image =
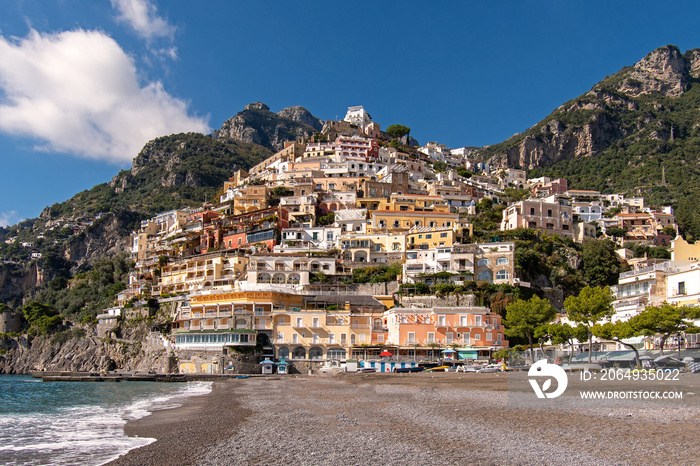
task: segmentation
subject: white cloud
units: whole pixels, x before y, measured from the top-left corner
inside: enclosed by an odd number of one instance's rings
[[[119,13],[118,19],[127,23],[135,30],[137,34],[146,39],[151,39],[155,37],[172,37],[175,31],[175,27],[171,25],[165,20],[157,15],[156,7],[151,2],[151,0],[111,0],[112,5]]]
[[[156,137],[174,133],[190,131],[208,133],[209,129],[205,119],[188,115],[186,103],[168,94],[160,82],[152,82],[142,86],[139,82],[133,59],[112,39],[100,31],[75,30],[54,34],[41,34],[33,30],[25,39],[9,41],[0,35],[0,130],[11,134],[29,136],[40,140],[39,149],[69,153],[88,158],[105,159],[119,163],[130,161],[146,142]]]
[[[18,223],[19,219],[16,211],[13,210],[8,212],[0,212],[0,227],[6,227]]]

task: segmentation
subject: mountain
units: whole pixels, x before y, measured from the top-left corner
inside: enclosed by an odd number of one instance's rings
[[[315,132],[320,132],[324,123],[304,108],[299,106],[285,108],[278,113],[271,112],[268,106],[260,102],[248,104],[243,110],[223,124],[221,129],[215,132],[214,136],[218,139],[229,139],[261,145],[276,152],[282,149],[285,141],[296,140],[302,137],[311,137]]]
[[[133,161],[131,169],[121,171],[108,183],[103,183],[77,194],[65,203],[55,204],[43,211],[41,218],[52,219],[62,216],[91,215],[116,209],[122,209],[149,215],[159,212],[186,206],[200,205],[205,199],[210,199],[238,169],[247,169],[271,155],[271,151],[258,145],[225,139],[216,139],[197,133],[181,133],[158,138],[147,143]]]
[[[669,45],[654,50],[633,66],[624,67],[621,71],[604,79],[583,95],[565,103],[536,125],[502,143],[480,149],[479,156],[490,160],[493,166],[508,166],[530,170],[528,177],[545,176],[567,178],[571,188],[593,189],[606,193],[619,192],[642,196],[653,206],[673,204],[682,234],[700,239],[700,217],[693,208],[700,200],[700,48],[681,53],[677,46]]]

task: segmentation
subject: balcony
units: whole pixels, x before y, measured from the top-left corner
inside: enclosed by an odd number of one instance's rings
[[[368,329],[371,327],[367,324],[351,324],[350,327],[352,329],[361,329],[366,330],[364,329]]]

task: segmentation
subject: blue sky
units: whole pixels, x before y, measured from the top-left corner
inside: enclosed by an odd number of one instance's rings
[[[153,137],[184,131],[210,132],[251,102],[263,101],[274,111],[301,104],[322,120],[342,118],[348,106],[362,105],[383,128],[396,122],[409,126],[419,142],[438,141],[451,147],[494,145],[535,124],[564,102],[589,90],[595,83],[644,57],[649,51],[669,43],[684,50],[700,47],[700,31],[696,24],[700,8],[698,2],[679,2],[615,1],[568,2],[564,1],[359,1],[352,2],[296,1],[76,0],[3,0],[0,4],[0,157],[2,164],[0,191],[0,226],[38,216],[43,208],[109,179],[129,165],[142,146]]]

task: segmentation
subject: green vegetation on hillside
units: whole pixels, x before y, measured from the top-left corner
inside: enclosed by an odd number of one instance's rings
[[[269,150],[257,145],[222,139],[216,139],[197,133],[182,133],[155,139],[137,156],[134,163],[135,169],[122,171],[109,183],[103,183],[77,194],[71,199],[63,203],[57,203],[50,207],[50,218],[57,218],[63,216],[88,216],[117,209],[140,212],[146,215],[189,206],[200,206],[205,200],[212,201],[216,193],[236,170],[249,168],[273,153]]]

